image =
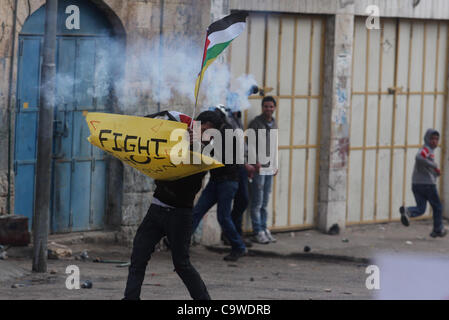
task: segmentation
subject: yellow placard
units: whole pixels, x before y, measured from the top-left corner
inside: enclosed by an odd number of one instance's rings
[[[187,130],[187,125],[180,122],[132,116],[101,113],[87,113],[85,116],[91,135],[88,139],[91,144],[103,150],[152,178],[158,180],[175,180],[201,172],[224,166],[223,164],[213,159],[194,152],[188,151],[188,157],[199,159],[201,164],[184,164],[186,163],[175,164],[171,161],[170,156],[173,147],[179,145],[180,141],[171,141],[170,137],[173,130],[178,129]],[[198,163],[193,161],[190,163]]]

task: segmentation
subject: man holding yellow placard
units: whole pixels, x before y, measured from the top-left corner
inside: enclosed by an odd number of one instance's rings
[[[195,196],[201,188],[203,178],[207,171],[199,173],[175,180],[155,180],[156,188],[152,203],[145,218],[139,227],[133,243],[133,248],[124,300],[140,300],[141,287],[144,280],[146,268],[157,243],[166,235],[171,248],[173,263],[176,271],[186,286],[192,298],[196,300],[211,300],[207,289],[199,274],[191,264],[189,258],[189,249],[192,230],[192,209]],[[220,127],[220,119],[212,112],[207,111],[201,115],[201,133],[208,129]],[[185,123],[190,124],[191,119],[184,117],[180,120]]]

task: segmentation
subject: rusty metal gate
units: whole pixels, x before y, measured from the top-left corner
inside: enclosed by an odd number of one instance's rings
[[[443,132],[447,97],[446,83],[448,64],[448,26],[446,22],[399,19],[381,19],[381,30],[368,30],[365,25],[365,18],[357,18],[355,22],[353,62],[352,103],[350,114],[350,154],[348,168],[347,210],[346,219],[348,225],[363,223],[395,221],[400,217],[398,210],[401,205],[414,206],[415,202],[411,189],[411,180],[416,152],[423,143],[423,136],[426,130],[431,127]],[[436,154],[437,163],[442,164],[444,150],[437,149]],[[423,218],[429,218],[429,210]],[[440,146],[445,144],[440,138]]]
[[[244,33],[233,42],[228,58],[230,60],[232,76],[237,77],[243,74],[253,74],[259,85],[273,90],[266,95],[272,95],[277,101],[276,119],[279,125],[279,174],[275,177],[270,201],[268,207],[268,225],[271,230],[283,231],[310,228],[314,226],[317,206],[318,170],[322,95],[325,19],[320,16],[311,16],[284,14],[251,13]],[[261,97],[251,97],[251,109],[245,111],[245,127],[255,117],[261,113]],[[245,217],[245,230],[251,229],[249,209]]]

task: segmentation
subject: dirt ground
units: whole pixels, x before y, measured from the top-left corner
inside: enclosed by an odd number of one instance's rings
[[[346,262],[342,263],[248,256],[232,263],[222,261],[224,255],[209,251],[200,245],[191,248],[191,262],[197,268],[208,288],[211,297],[215,300],[258,300],[365,299],[372,299],[371,292],[365,288],[365,265]],[[0,300],[117,300],[122,298],[127,276],[128,268],[116,263],[95,263],[91,261],[97,257],[101,259],[128,262],[131,249],[119,246],[78,244],[71,246],[75,257],[84,250],[88,251],[89,259],[82,261],[72,258],[68,260],[48,260],[48,274],[31,274],[31,258],[10,259],[6,262],[25,273],[22,277],[0,282]],[[170,252],[156,252],[150,261],[142,291],[142,300],[191,300],[188,292],[180,279],[173,270]],[[93,283],[93,289],[67,290],[66,285],[66,268],[71,265],[79,266],[80,273],[80,283],[89,280]],[[11,287],[18,284],[18,288]]]

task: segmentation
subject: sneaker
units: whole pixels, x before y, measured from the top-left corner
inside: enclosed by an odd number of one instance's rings
[[[252,238],[252,241],[256,243],[262,244],[266,244],[270,243],[270,242],[267,238],[264,231],[260,231],[259,233]]]
[[[448,230],[444,229],[443,230],[439,232],[431,231],[433,232],[429,235],[433,238],[441,237],[445,237],[447,233],[447,231]]]
[[[267,229],[265,231],[265,235],[268,240],[273,243],[277,241],[277,239],[272,236],[271,232]]]
[[[243,251],[238,252],[236,251],[231,251],[231,253],[223,258],[226,261],[231,261],[235,262],[236,261],[240,258],[247,255],[248,251],[246,249]]]
[[[410,219],[408,211],[406,207],[401,206],[399,212],[400,210],[401,218],[401,222],[404,226],[408,227],[410,224]]]

